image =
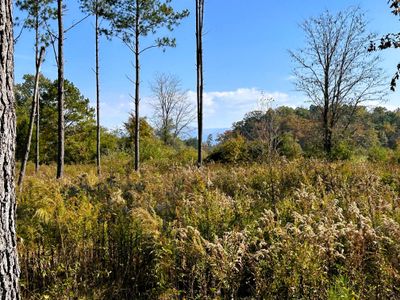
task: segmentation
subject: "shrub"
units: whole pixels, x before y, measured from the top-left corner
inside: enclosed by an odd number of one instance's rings
[[[377,162],[385,162],[389,160],[390,158],[390,150],[381,146],[376,145],[371,147],[368,150],[368,158],[370,161]]]
[[[296,140],[293,135],[294,134],[288,133],[284,133],[281,138],[280,144],[279,147],[279,153],[284,156],[290,159],[296,158],[301,156],[302,152],[302,149],[300,145]]]
[[[335,160],[350,160],[354,154],[354,149],[352,145],[347,141],[346,140],[342,140],[340,141],[334,145],[333,150],[332,148],[331,158]]]
[[[241,135],[228,139],[224,141],[215,148],[210,154],[207,159],[208,161],[223,162],[229,163],[233,162],[237,162],[243,160],[247,155],[247,147],[245,139]]]

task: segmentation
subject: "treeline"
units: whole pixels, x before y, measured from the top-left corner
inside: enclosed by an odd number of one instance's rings
[[[69,164],[86,164],[93,163],[96,158],[96,122],[95,109],[90,106],[90,102],[71,81],[65,80],[65,161]],[[167,159],[171,159],[179,155],[186,157],[187,161],[195,161],[196,157],[195,144],[198,139],[185,141],[176,134],[177,128],[181,131],[182,127],[179,122],[173,125],[168,122],[162,122],[162,118],[154,119],[160,121],[152,127],[146,118],[140,118],[140,139],[142,144],[141,159],[145,161],[154,160],[162,161]],[[39,93],[41,101],[40,125],[41,124],[39,160],[45,164],[51,164],[57,162],[57,81],[42,77]],[[24,75],[24,82],[16,85],[15,89],[17,108],[17,148],[16,155],[18,160],[22,160],[25,154],[25,143],[28,132],[31,104],[31,97],[34,87],[34,75]],[[129,118],[124,122],[122,129],[110,130],[101,126],[102,145],[101,150],[102,155],[120,154],[127,156],[132,156],[134,152],[134,140],[136,124],[135,115],[131,114]],[[32,151],[29,158],[33,161],[36,154]],[[37,141],[36,132],[33,132],[33,141]],[[179,103],[186,103],[181,99]],[[159,112],[156,108],[155,115]],[[172,110],[171,115],[176,111]]]
[[[208,161],[228,162],[251,161],[266,161],[277,155],[285,156],[290,159],[301,156],[308,157],[327,157],[323,145],[323,134],[321,126],[321,108],[313,105],[308,108],[293,108],[284,106],[272,109],[249,112],[244,119],[233,124],[232,129],[219,136],[216,146],[211,142],[211,136],[202,146]],[[391,111],[383,107],[368,108],[360,105],[355,111],[350,107],[343,107],[343,117],[333,134],[333,148],[328,158],[336,160],[353,159],[368,159],[376,161],[400,160],[400,110]],[[65,159],[67,163],[92,163],[96,158],[96,128],[95,109],[89,106],[89,101],[72,82],[65,80],[65,106],[66,140]],[[171,120],[174,111],[166,118],[158,117],[168,105],[157,100],[158,107],[155,112],[153,126],[144,118],[140,118],[140,132],[143,149],[141,155],[142,160],[162,160],[166,157],[174,157],[180,153],[189,160],[196,160],[197,139],[186,135],[178,135],[178,130],[182,129],[183,124],[173,124]],[[41,108],[40,123],[42,127],[40,149],[40,161],[47,164],[56,162],[57,156],[57,82],[43,77],[40,90]],[[31,99],[34,83],[34,76],[26,74],[24,83],[16,84],[17,116],[17,159],[23,159],[24,147],[28,130]],[[103,155],[118,153],[132,155],[134,151],[135,115],[131,114],[124,124],[122,129],[112,131],[101,127]],[[168,77],[157,77],[155,83],[160,82],[160,78]],[[164,99],[163,95],[159,95],[158,99]],[[30,158],[34,160],[34,152]],[[33,139],[37,140],[34,132]],[[184,103],[180,99],[177,103]],[[180,94],[182,100],[184,95]]]
[[[244,119],[234,124],[232,130],[226,132],[219,137],[220,144],[215,147],[208,159],[215,161],[229,162],[259,160],[265,161],[276,155],[281,155],[292,159],[300,156],[311,157],[326,157],[323,141],[323,134],[321,124],[321,108],[312,105],[308,108],[292,108],[283,106],[275,109],[270,109],[265,112],[261,111],[254,111],[247,114]],[[342,107],[343,117],[333,133],[333,146],[328,158],[336,160],[355,159],[368,159],[374,161],[386,161],[391,160],[400,161],[400,110],[391,111],[383,107],[377,107],[370,109],[365,106],[358,106],[354,112],[352,107]]]

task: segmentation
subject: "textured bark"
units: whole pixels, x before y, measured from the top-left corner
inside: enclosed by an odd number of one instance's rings
[[[39,86],[40,66],[41,66],[45,50],[42,46],[36,65],[35,84],[33,92],[33,96],[31,112],[29,124],[29,130],[27,138],[25,145],[25,153],[24,158],[22,162],[18,180],[18,185],[22,190],[22,185],[25,174],[26,167],[29,157],[30,150],[34,124],[35,122],[35,118],[39,93],[38,88],[39,90]]]
[[[101,138],[100,133],[101,135],[100,128],[100,92],[99,69],[99,17],[97,3],[96,4],[95,24],[95,28],[96,34],[95,32],[96,54],[96,100],[97,108],[96,112],[97,122],[97,141],[96,145],[97,153],[97,161],[96,159],[97,167],[97,171],[98,175],[101,175]]]
[[[198,159],[197,163],[199,167],[202,165],[202,147],[203,125],[203,87],[204,83],[203,76],[203,50],[202,41],[203,27],[204,5],[204,0],[196,0],[196,51],[197,73],[197,103],[198,125]]]
[[[16,126],[15,103],[13,87],[14,83],[13,46],[12,7],[12,0],[2,0],[0,3],[0,291],[1,299],[11,300],[20,298],[18,284],[19,272],[15,224],[16,201],[14,175],[15,162]]]
[[[64,63],[63,46],[64,40],[63,17],[63,0],[58,0],[58,63],[58,87],[57,85],[58,93],[58,146],[57,169],[57,179],[63,178],[64,168],[64,138],[65,134],[64,113]]]

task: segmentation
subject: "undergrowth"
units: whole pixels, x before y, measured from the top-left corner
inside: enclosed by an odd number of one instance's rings
[[[18,196],[18,234],[22,291],[25,299],[400,299],[400,166],[382,165],[365,162],[330,162],[303,159],[291,161],[280,160],[270,164],[222,165],[209,165],[200,169],[183,165],[146,165],[139,174],[130,171],[129,158],[105,159],[102,176],[97,178],[94,167],[81,165],[67,166],[65,179],[58,181],[53,178],[55,169],[51,166],[43,166],[39,174],[34,176],[30,168],[22,191]]]

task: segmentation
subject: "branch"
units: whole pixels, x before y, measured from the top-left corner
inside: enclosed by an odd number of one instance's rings
[[[92,15],[90,14],[87,15],[83,18],[70,26],[70,27],[65,30],[64,29],[64,33],[66,33],[70,30],[72,29],[85,20]]]
[[[23,32],[24,28],[25,30],[26,25],[26,21],[25,21],[21,28],[20,32],[19,33],[15,39],[14,40],[14,44],[16,44],[18,40],[21,36]]]
[[[159,46],[157,45],[151,45],[153,46],[149,46],[145,48],[140,51],[139,50],[139,55],[147,50],[154,48],[157,48]]]
[[[52,46],[55,59],[57,66],[59,66],[58,57],[57,52],[55,48],[55,39],[59,39],[58,38],[51,30],[49,26],[45,20],[44,22],[48,32],[50,39],[50,43]]]

